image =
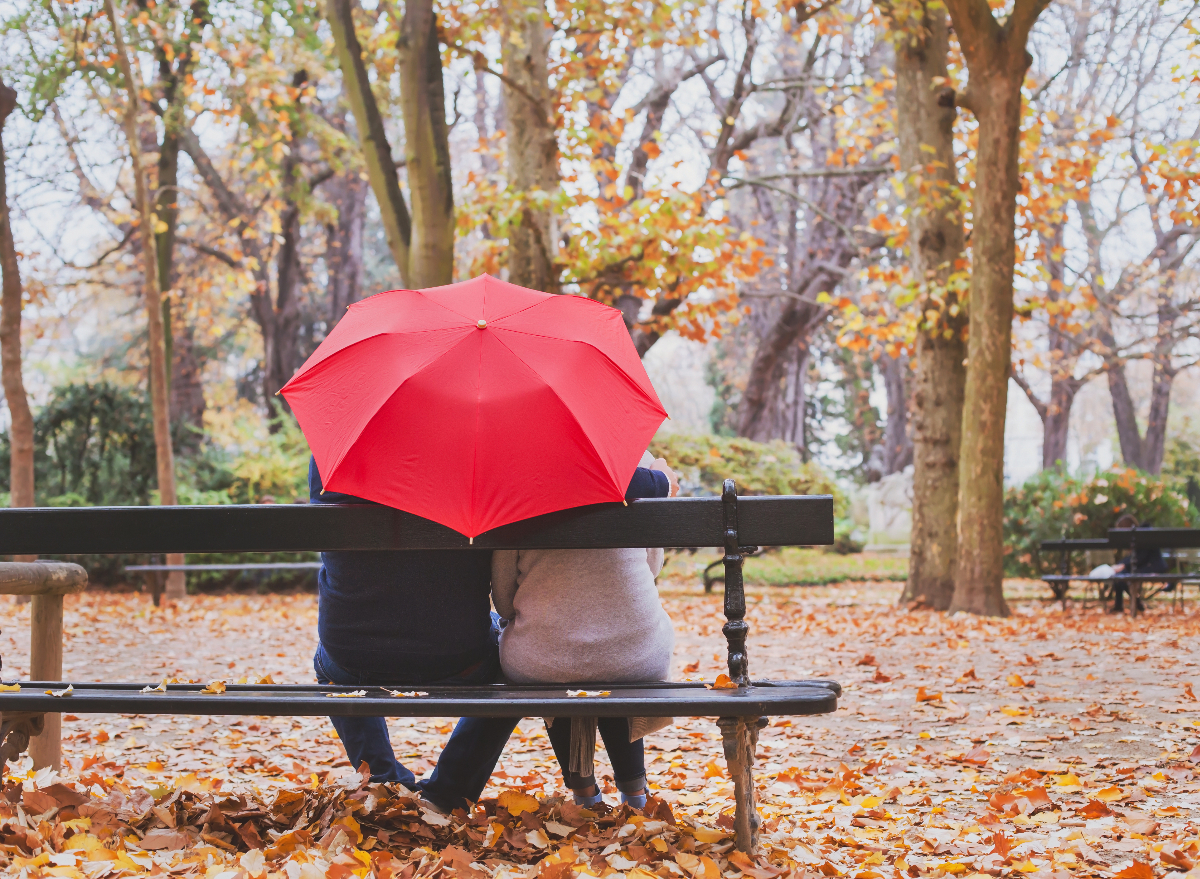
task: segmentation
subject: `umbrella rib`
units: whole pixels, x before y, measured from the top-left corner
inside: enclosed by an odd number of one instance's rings
[[[624,496],[624,486],[617,485],[617,480],[587,432],[579,422],[575,414],[559,394],[557,390],[539,371],[499,338],[498,334],[494,334],[494,338],[516,359],[529,370],[554,394],[579,430],[580,434],[584,437],[595,456],[602,464],[610,479]],[[475,501],[472,494],[472,506]],[[474,470],[473,472],[473,488],[474,486]]]
[[[282,390],[286,390],[288,385],[311,370],[368,341],[384,336],[406,336],[451,331],[465,331],[465,327],[452,327],[433,328],[418,330],[381,330],[349,343],[324,357],[306,369],[307,363],[289,380]]]
[[[459,342],[434,354],[400,382],[391,392],[385,396],[364,423],[364,427],[370,423],[384,406],[389,402],[414,378],[418,376],[436,362],[448,354],[463,342],[473,338],[473,333],[465,333]],[[361,430],[339,455],[336,462],[332,465],[328,474],[320,474],[327,488],[330,481],[351,450],[363,435]]]
[[[642,387],[630,377],[624,368],[598,346],[591,342],[583,339],[574,339],[547,335],[543,333],[537,333],[498,325],[494,329],[559,342],[566,342],[588,346],[606,360],[632,385],[641,393],[643,397],[649,398]],[[656,390],[652,401],[658,406],[665,418],[668,414],[657,397]]]

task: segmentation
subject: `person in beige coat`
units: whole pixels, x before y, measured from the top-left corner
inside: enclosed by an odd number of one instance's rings
[[[661,681],[670,679],[674,640],[673,625],[659,599],[655,579],[663,564],[663,549],[496,550],[492,563],[492,600],[503,622],[499,646],[501,667],[506,678],[517,683],[573,683]],[[595,782],[593,760],[597,727],[602,736],[622,801],[641,809],[646,802],[643,736],[670,723],[670,718],[547,718],[548,734],[567,783],[579,805],[594,805],[603,799]],[[653,460],[647,452],[640,465],[666,472],[672,496],[678,492],[678,480],[663,459]]]

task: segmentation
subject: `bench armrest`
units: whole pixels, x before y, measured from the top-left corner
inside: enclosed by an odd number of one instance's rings
[[[87,570],[76,564],[60,562],[34,562],[30,563],[10,562],[0,564],[0,594],[25,595],[62,595],[84,591],[88,584]]]

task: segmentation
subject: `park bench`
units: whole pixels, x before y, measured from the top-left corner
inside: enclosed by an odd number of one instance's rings
[[[1183,587],[1189,584],[1200,584],[1200,572],[1179,570],[1180,557],[1176,554],[1177,568],[1175,572],[1161,573],[1148,573],[1135,570],[1102,577],[1070,572],[1072,554],[1081,551],[1111,550],[1124,551],[1135,559],[1138,549],[1155,549],[1170,552],[1200,548],[1200,529],[1146,527],[1148,528],[1110,529],[1104,538],[1065,539],[1041,542],[1042,551],[1057,551],[1061,553],[1059,573],[1046,575],[1042,578],[1050,587],[1054,596],[1066,608],[1067,593],[1072,583],[1096,584],[1098,591],[1098,600],[1108,600],[1116,583],[1127,585],[1130,601],[1130,614],[1137,616],[1142,602],[1172,588],[1177,598],[1181,599]],[[1160,584],[1149,592],[1144,591],[1147,584]]]
[[[587,683],[588,695],[572,696],[564,685],[425,686],[426,695],[399,698],[383,687],[358,688],[362,695],[340,699],[355,688],[309,685],[229,685],[222,695],[204,695],[201,685],[174,684],[152,691],[158,684],[72,682],[72,696],[54,696],[69,684],[58,680],[22,682],[20,690],[0,692],[4,740],[0,757],[13,759],[46,715],[66,710],[76,714],[123,713],[192,715],[445,717],[450,716],[562,717],[649,716],[716,716],[736,801],[734,824],[738,848],[749,852],[757,847],[758,825],[752,770],[758,733],[769,715],[802,716],[834,712],[841,689],[835,681],[751,681],[748,671],[746,607],[741,570],[744,554],[756,545],[815,545],[833,542],[833,506],[831,497],[737,497],[733,480],[726,480],[722,498],[652,499],[575,508],[512,523],[469,540],[448,528],[407,513],[376,505],[272,505],[250,506],[0,509],[0,554],[262,552],[471,549],[475,550],[722,546],[725,554],[724,626],[730,686],[719,688],[700,682],[625,684]]]
[[[320,570],[321,562],[307,562],[228,563],[181,564],[177,565],[156,563],[141,565],[127,565],[124,569],[126,573],[140,573],[145,575],[149,591],[156,606],[160,605],[164,589],[165,574],[172,571],[193,572],[208,572],[227,571],[263,573],[284,570]]]

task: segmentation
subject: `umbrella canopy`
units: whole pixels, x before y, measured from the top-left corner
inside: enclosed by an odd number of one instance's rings
[[[484,275],[469,281],[420,291],[395,290],[355,303],[282,391],[302,427],[326,489],[351,494],[425,517],[472,537],[500,525],[552,511],[591,503],[620,501],[643,451],[666,415],[617,310],[582,297],[539,293]]]

